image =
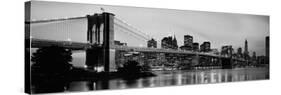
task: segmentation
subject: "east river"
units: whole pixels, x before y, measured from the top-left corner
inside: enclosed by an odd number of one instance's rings
[[[93,82],[95,81],[80,81],[70,82],[66,87],[65,85],[65,90],[66,92],[77,91],[89,91],[94,90],[111,89],[115,89],[134,88],[151,87],[172,86],[177,85],[198,84],[215,83],[232,82],[241,81],[258,80],[269,79],[269,70],[266,68],[238,68],[234,69],[222,69],[204,70],[200,70],[172,71],[154,71],[154,72],[157,76],[153,77],[141,78],[133,80],[117,79],[99,81]]]
[[[94,81],[74,81],[68,82],[62,86],[62,91],[54,91],[57,92],[63,92],[84,91],[100,90],[111,89],[118,89],[133,88],[154,87],[168,86],[183,85],[197,84],[216,83],[232,82],[243,81],[258,80],[262,80],[269,79],[269,69],[265,67],[249,67],[245,68],[223,69],[217,69],[195,70],[185,70],[163,71],[151,71],[157,76],[143,78],[133,79],[128,80],[126,79],[118,78],[106,80]],[[72,64],[75,66],[79,66],[81,67],[83,66],[85,62],[84,57],[85,53],[76,53],[72,54],[73,58]],[[36,92],[37,87],[32,86],[33,90],[32,92]],[[47,93],[51,93],[53,91],[46,91]],[[81,64],[76,64],[79,63]]]

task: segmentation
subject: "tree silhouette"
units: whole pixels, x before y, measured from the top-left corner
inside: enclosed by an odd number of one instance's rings
[[[72,65],[68,63],[72,61],[72,57],[71,54],[72,54],[71,50],[63,48],[64,47],[53,46],[49,46],[51,47],[44,47],[39,49],[34,53],[33,54],[31,60],[34,64],[32,66],[32,70],[36,72],[35,73],[50,75],[62,74],[68,72],[72,67]]]

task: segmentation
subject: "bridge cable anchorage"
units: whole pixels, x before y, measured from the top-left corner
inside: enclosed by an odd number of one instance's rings
[[[124,24],[138,32],[140,34],[146,36],[147,39],[153,38],[151,36],[139,30],[131,25],[127,23],[123,20],[120,19],[116,17],[114,17],[116,20],[123,24]]]
[[[25,21],[25,24],[30,24],[43,23],[54,22],[59,21],[70,20],[81,19],[88,18],[86,16],[82,16],[80,17],[76,17],[64,18],[50,19],[36,20]]]

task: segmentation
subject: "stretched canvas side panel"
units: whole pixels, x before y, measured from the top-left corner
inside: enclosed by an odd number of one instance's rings
[[[30,84],[31,82],[30,74],[31,76],[30,71],[30,24],[27,23],[29,22],[25,22],[25,43],[24,41],[25,49],[25,73],[24,71],[25,75],[25,93],[30,93],[31,91],[30,92],[31,88]],[[25,21],[29,21],[30,19],[30,14],[31,2],[25,2]]]

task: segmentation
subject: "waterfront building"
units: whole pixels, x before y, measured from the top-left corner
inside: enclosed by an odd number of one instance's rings
[[[200,46],[200,52],[210,52],[211,50],[211,43],[207,41],[205,42],[203,42]]]
[[[178,49],[177,41],[175,35],[174,38],[171,36],[167,36],[169,37],[164,37],[161,41],[161,48],[166,49]]]
[[[233,52],[233,49],[231,45],[225,45],[227,46],[222,46],[221,51],[221,55],[227,57],[231,57]]]
[[[199,43],[195,42],[194,44],[193,42],[192,48],[193,46],[193,51],[199,51]]]
[[[257,56],[256,58],[256,52],[253,52],[252,59],[255,60],[256,60]]]
[[[192,50],[193,48],[193,37],[190,35],[184,35],[184,46],[186,50]]]
[[[242,48],[240,46],[237,50],[237,56],[238,58],[242,58],[243,53],[242,52]]]

